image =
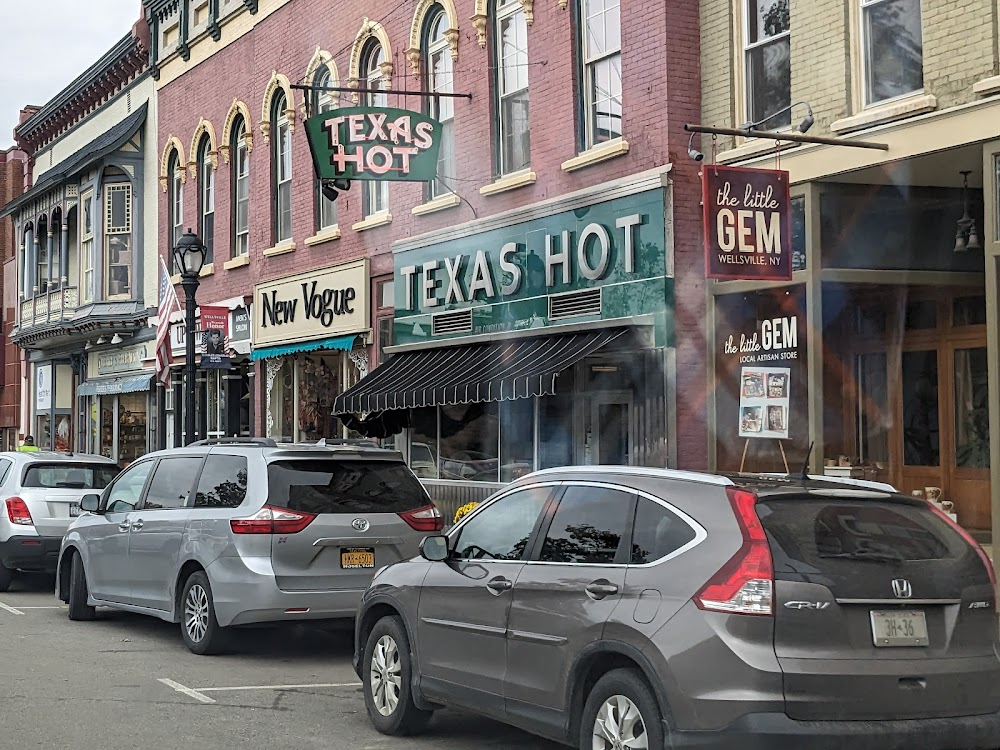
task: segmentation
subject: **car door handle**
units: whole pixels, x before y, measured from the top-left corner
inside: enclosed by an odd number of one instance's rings
[[[601,580],[590,583],[586,588],[588,595],[595,599],[602,599],[611,595],[617,594],[619,590],[618,586],[605,580]]]
[[[487,584],[487,588],[493,593],[497,595],[509,590],[513,587],[513,583],[509,580],[501,576],[490,580]]]
[[[130,523],[127,519],[119,524],[119,528],[120,532],[128,532],[130,529]]]
[[[142,529],[143,527],[143,520],[139,519],[134,522],[133,522],[131,527],[132,529],[137,531]]]

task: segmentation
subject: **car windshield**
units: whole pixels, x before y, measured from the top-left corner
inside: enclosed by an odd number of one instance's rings
[[[100,490],[106,487],[119,472],[118,467],[112,464],[86,463],[77,464],[60,462],[49,464],[31,464],[25,470],[21,486],[29,488],[72,489]]]

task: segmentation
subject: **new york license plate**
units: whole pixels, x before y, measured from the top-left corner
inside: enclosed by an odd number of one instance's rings
[[[924,611],[914,610],[907,611],[871,611],[871,620],[874,646],[879,647],[921,647],[929,645],[929,641],[925,615]]]
[[[343,569],[363,569],[375,567],[375,548],[345,548],[341,550],[341,564]]]

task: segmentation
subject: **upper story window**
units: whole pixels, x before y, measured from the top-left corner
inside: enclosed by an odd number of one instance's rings
[[[425,53],[423,57],[426,62],[426,87],[428,91],[453,93],[453,62],[449,42],[445,33],[448,28],[448,15],[439,3],[428,17]],[[454,99],[450,97],[429,97],[429,115],[442,123],[442,132],[437,169],[437,179],[429,184],[429,197],[433,198],[455,191],[456,166],[454,125]]]
[[[498,156],[498,173],[502,175],[527,168],[530,164],[527,29],[526,17],[520,0],[498,0],[495,13],[496,23],[495,37],[497,110],[499,115],[497,126]]]
[[[81,294],[82,302],[87,303],[93,302],[95,293],[94,225],[94,198],[93,191],[89,190],[81,194],[80,205],[81,271]]]
[[[869,105],[922,90],[923,84],[922,37],[920,0],[861,0],[862,18],[863,58],[865,88],[865,103]]]
[[[338,223],[337,204],[336,200],[330,200],[323,195],[319,181],[317,181],[317,214],[316,229],[322,229],[332,227]],[[337,102],[333,91],[315,90],[315,112],[319,114],[332,110]],[[319,67],[313,78],[313,85],[321,88],[325,87],[330,88],[338,86],[328,65],[324,64]]]
[[[106,184],[104,188],[105,198],[104,203],[105,295],[107,299],[131,297],[132,291],[132,191],[131,184],[127,182],[114,182]]]
[[[183,233],[183,186],[178,154],[175,150],[169,160],[167,173],[168,181],[169,217],[170,235],[170,249],[176,247]],[[174,268],[175,273],[179,273],[179,268]]]
[[[746,0],[746,25],[744,67],[745,77],[746,113],[749,122],[766,122],[766,130],[790,126],[791,120],[790,20],[788,0]]]
[[[272,140],[272,172],[274,195],[274,239],[276,243],[292,239],[292,213],[291,209],[292,197],[292,147],[290,121],[287,114],[288,104],[284,93],[279,91],[272,100],[271,115],[274,130]]]
[[[380,90],[384,88],[382,65],[386,62],[384,48],[378,39],[372,38],[365,43],[361,58],[361,69],[365,78],[364,87],[371,90]],[[365,217],[389,211],[389,183],[385,181],[367,181],[363,183]],[[387,96],[383,93],[367,93],[364,97],[365,106],[380,107],[388,106]]]
[[[622,136],[622,88],[620,0],[581,0],[581,28],[585,130],[585,148]]]
[[[201,139],[198,146],[197,156],[200,170],[199,203],[199,236],[207,249],[205,263],[213,263],[214,254],[215,176],[215,172],[211,155],[211,139],[207,133]]]
[[[249,155],[246,140],[246,123],[242,116],[238,116],[232,127],[230,149],[232,155],[231,162],[231,169],[233,233],[232,256],[236,257],[248,255],[249,250]]]
[[[49,273],[49,234],[50,230],[48,220],[43,218],[39,223],[39,231],[37,239],[37,252],[35,260],[35,279],[34,286],[39,294],[43,295],[48,292],[49,281],[48,277]]]

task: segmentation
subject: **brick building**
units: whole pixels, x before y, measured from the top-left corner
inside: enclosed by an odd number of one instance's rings
[[[800,462],[813,442],[812,470],[885,479],[906,492],[917,491],[941,499],[962,524],[985,537],[1000,521],[1000,477],[998,473],[1000,400],[997,341],[998,167],[1000,163],[1000,77],[996,3],[982,2],[853,0],[844,6],[809,0],[708,0],[701,4],[702,123],[729,127],[775,114],[762,128],[786,129],[812,114],[816,122],[808,134],[881,144],[881,148],[782,143],[779,159],[772,140],[719,138],[716,155],[719,162],[789,170],[800,259],[792,283],[778,287],[735,282],[712,283],[710,346],[718,376],[718,395],[710,410],[713,429],[712,462],[722,468],[738,467],[744,442],[735,438],[739,360],[723,352],[727,336],[781,316],[798,320],[800,366],[791,382],[800,395],[789,459]],[[779,468],[776,446],[757,440],[748,459],[751,468]]]
[[[697,2],[654,4],[502,0],[457,6],[451,0],[358,4],[296,0],[226,1],[146,0],[157,80],[161,182],[162,256],[189,226],[211,242],[211,258],[202,273],[199,304],[229,308],[231,371],[199,375],[199,434],[261,434],[305,440],[346,434],[333,412],[335,398],[392,356],[427,362],[435,351],[476,353],[486,340],[516,342],[545,351],[558,341],[576,352],[561,362],[558,383],[542,362],[527,370],[528,396],[446,397],[373,410],[400,428],[396,440],[430,481],[469,476],[495,483],[519,471],[553,462],[604,460],[703,467],[706,459],[703,277],[697,166],[685,158],[683,125],[700,112]],[[357,181],[332,204],[324,198],[315,177],[304,129],[307,111],[368,104],[420,110],[445,123],[436,183]],[[271,302],[302,297],[302,279],[330,289],[354,288],[355,312],[324,326],[298,316],[279,325]],[[399,94],[428,89],[469,95],[446,100]],[[236,328],[249,309],[254,331],[252,351]],[[350,407],[344,421],[363,433],[373,429]],[[179,426],[179,381],[166,402]],[[515,290],[499,279],[517,265]],[[181,354],[184,333],[177,322],[174,353]],[[395,392],[416,392],[422,384],[406,381]],[[345,90],[302,91],[300,83]],[[449,290],[446,266],[452,264],[453,282],[464,289]],[[417,276],[431,293],[417,300]],[[441,421],[453,426],[460,438],[440,432]],[[495,276],[494,288],[483,287],[486,268]],[[594,412],[578,405],[590,393]],[[506,242],[517,248],[499,257]]]
[[[9,450],[18,447],[20,420],[20,401],[22,370],[22,353],[10,338],[15,324],[18,301],[17,268],[17,245],[13,223],[10,219],[2,219],[0,225],[0,272],[2,273],[3,335],[2,362],[3,376],[0,385],[0,450]],[[0,153],[0,204],[13,200],[24,191],[26,154],[15,147]]]

